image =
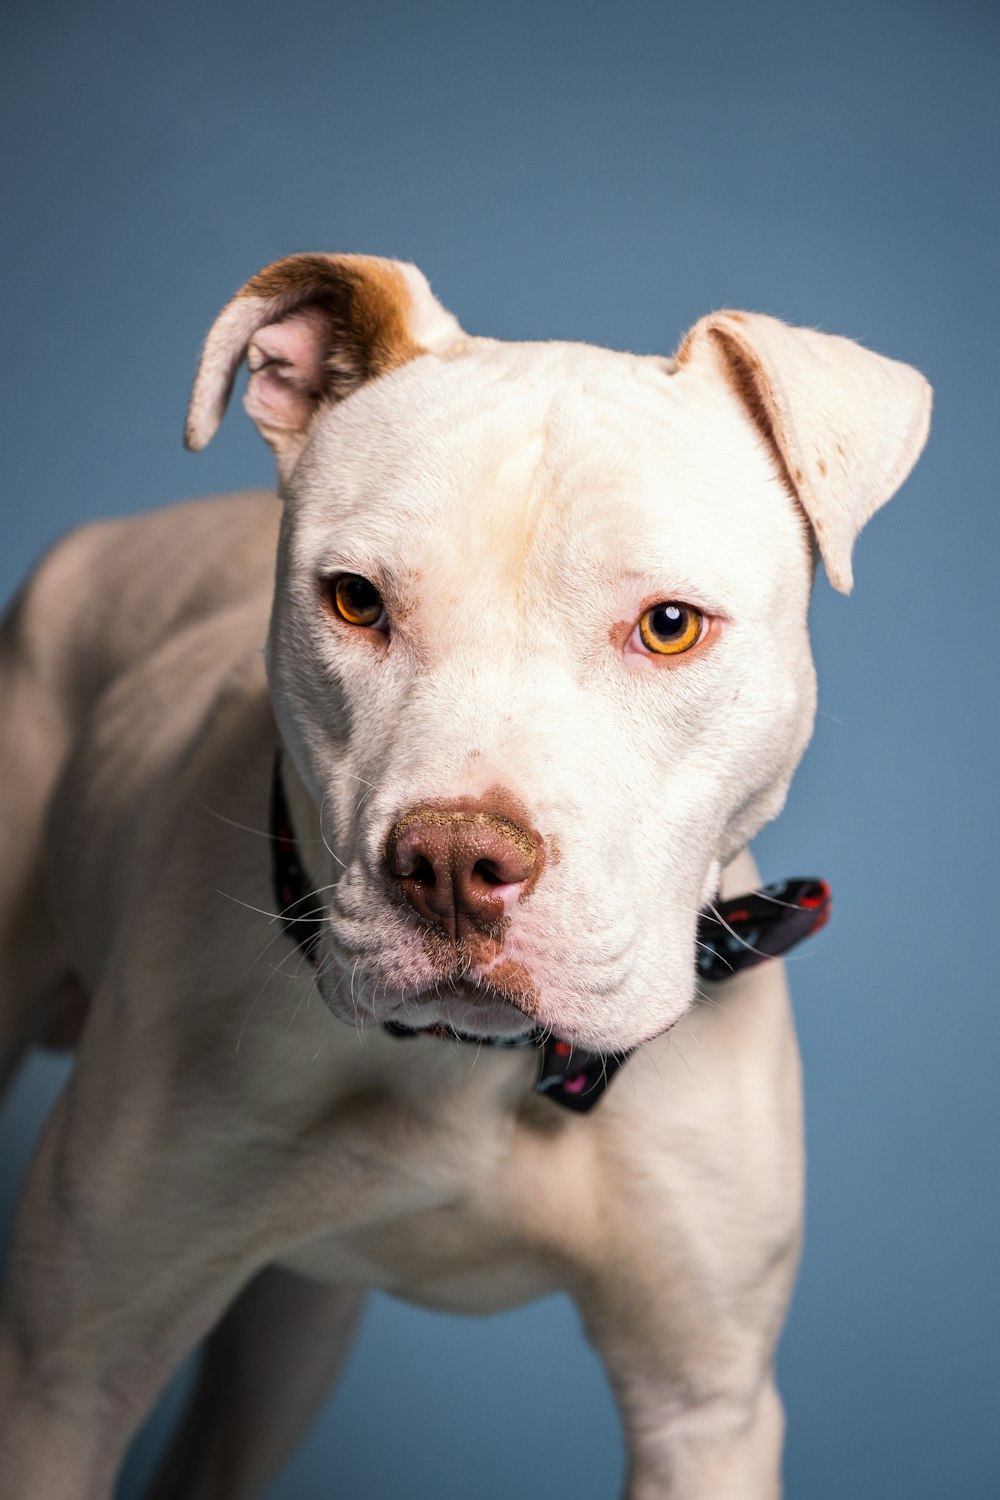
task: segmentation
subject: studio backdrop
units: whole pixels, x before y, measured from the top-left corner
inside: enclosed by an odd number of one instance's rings
[[[778,1365],[788,1416],[787,1493],[810,1500],[993,1500],[1000,1475],[996,1058],[1000,1052],[992,897],[997,805],[997,613],[998,13],[978,0],[763,0],[423,2],[175,0],[170,6],[9,0],[2,26],[4,498],[0,585],[6,598],[52,539],[91,517],[144,510],[184,496],[271,483],[270,458],[237,404],[210,450],[197,457],[181,449],[182,414],[199,344],[218,307],[260,265],[295,250],[358,251],[414,260],[467,329],[509,339],[571,339],[668,354],[694,319],[716,307],[750,308],[854,338],[923,369],[937,390],[932,440],[916,473],[858,541],[854,596],[839,597],[820,579],[812,608],[821,715],[786,811],[755,846],[764,877],[817,872],[833,884],[836,911],[827,931],[788,963],[805,1063],[810,1177],[804,1263]],[[613,1497],[621,1481],[622,1447],[609,1391],[569,1303],[559,1298],[481,1323],[445,1318],[375,1297],[337,1394],[271,1497]],[[5,1214],[64,1066],[43,1058],[23,1074],[2,1115]],[[136,1497],[167,1418],[163,1410],[134,1449],[121,1495]]]

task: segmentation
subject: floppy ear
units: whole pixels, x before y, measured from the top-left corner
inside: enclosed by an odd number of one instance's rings
[[[212,439],[224,415],[238,367],[245,356],[251,373],[244,406],[275,453],[282,478],[288,476],[303,447],[314,416],[322,405],[343,399],[364,382],[388,372],[422,354],[440,349],[463,337],[457,321],[436,301],[423,274],[411,264],[371,257],[300,254],[274,262],[256,274],[222,310],[207,337],[189,403],[185,433],[186,446],[199,451]]]
[[[909,366],[874,353],[845,338],[789,326],[770,316],[724,310],[701,319],[687,335],[677,355],[677,369],[711,359],[737,390],[753,420],[773,448],[789,486],[812,525],[831,585],[847,594],[852,586],[851,555],[854,539],[872,514],[898,490],[917,460],[928,434],[932,390],[921,374]]]

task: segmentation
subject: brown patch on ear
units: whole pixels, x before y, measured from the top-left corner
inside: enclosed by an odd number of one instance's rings
[[[219,314],[205,342],[188,409],[184,441],[197,452],[212,439],[223,417],[240,363],[247,356],[252,367],[246,406],[266,440],[275,449],[282,478],[290,472],[305,442],[313,418],[323,403],[341,400],[367,381],[385,375],[423,354],[441,352],[465,341],[457,321],[438,303],[421,273],[411,265],[372,257],[304,254],[278,261],[255,274]]]
[[[695,340],[695,332],[692,328],[685,336],[673,357],[674,373],[678,372],[690,363],[693,352]]]
[[[290,257],[262,269],[239,291],[238,300],[257,297],[286,308],[273,321],[278,321],[292,309],[309,305],[323,314],[329,322],[329,350],[324,361],[328,381],[326,394],[332,399],[340,399],[364,381],[392,371],[426,351],[410,334],[408,324],[411,296],[401,271],[390,263],[355,256],[329,257],[317,254]]]

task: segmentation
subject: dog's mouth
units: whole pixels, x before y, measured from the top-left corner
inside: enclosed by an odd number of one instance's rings
[[[380,1018],[411,1030],[437,1035],[456,1034],[477,1039],[514,1041],[529,1036],[534,1029],[533,1018],[497,986],[487,981],[457,977],[409,995],[402,994]]]
[[[527,966],[496,940],[446,944],[443,938],[418,930],[408,944],[358,955],[341,952],[335,929],[325,931],[318,977],[319,988],[332,1012],[348,1023],[362,1016],[415,1031],[432,1031],[435,1027],[474,1038],[511,1041],[530,1036],[544,1021],[539,985]]]

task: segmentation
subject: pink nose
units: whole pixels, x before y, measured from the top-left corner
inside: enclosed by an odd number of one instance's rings
[[[398,819],[390,832],[386,848],[386,864],[412,907],[456,942],[476,932],[492,932],[505,915],[504,893],[512,887],[522,887],[540,872],[543,850],[542,838],[508,815],[486,808],[457,805],[453,807],[427,806],[415,808]]]

